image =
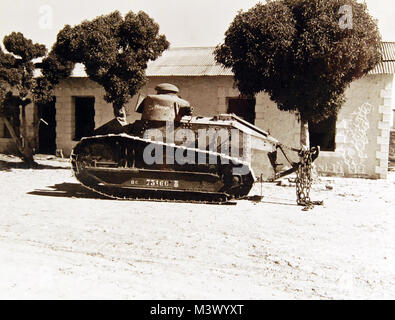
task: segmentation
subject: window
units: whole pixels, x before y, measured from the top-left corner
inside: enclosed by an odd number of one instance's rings
[[[336,126],[336,122],[337,118],[336,117],[331,117],[325,120],[318,123],[309,122],[309,129],[310,145],[311,147],[316,146],[320,146],[321,151],[335,151],[335,144]]]
[[[255,122],[255,106],[256,102],[254,98],[247,98],[239,97],[237,98],[228,98],[228,113],[232,113],[249,122],[252,124],[256,123]]]
[[[75,131],[74,140],[79,141],[83,137],[93,136],[95,125],[94,119],[95,115],[95,111],[94,107],[95,97],[74,97],[75,109]]]

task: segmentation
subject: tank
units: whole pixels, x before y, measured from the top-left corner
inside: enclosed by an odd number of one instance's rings
[[[178,95],[178,88],[171,84],[162,84],[156,87],[157,94],[149,95],[136,107],[136,111],[142,114],[141,119],[129,125],[121,112],[116,118],[97,129],[92,137],[85,137],[74,148],[71,155],[72,169],[77,179],[86,187],[96,192],[111,198],[133,200],[174,201],[214,203],[225,203],[233,199],[246,198],[257,178],[272,181],[296,171],[300,163],[294,160],[301,150],[286,147],[268,133],[233,114],[221,114],[211,117],[193,116],[193,110],[188,101],[181,99]],[[278,153],[288,162],[288,166],[277,163]],[[312,151],[313,161],[318,155],[319,149]],[[288,154],[293,153],[293,157]]]

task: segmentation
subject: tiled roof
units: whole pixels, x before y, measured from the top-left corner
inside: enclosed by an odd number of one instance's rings
[[[395,74],[395,61],[383,61],[385,62],[380,62],[374,69],[369,72],[369,74]]]
[[[234,76],[231,70],[223,67],[215,62],[213,52],[215,47],[179,47],[166,50],[157,60],[148,62],[148,67],[146,71],[147,76]],[[395,42],[382,42],[381,49],[383,61],[378,64],[369,74],[395,74]],[[87,77],[83,64],[76,64],[71,77]],[[39,76],[41,72],[36,72],[34,76]]]
[[[223,67],[215,62],[213,52],[215,48],[213,47],[186,47],[182,48],[173,48],[164,52],[163,55],[156,60],[149,62],[146,74],[149,76],[224,76],[233,76],[232,71]]]
[[[381,45],[382,62],[379,62],[375,68],[368,73],[370,74],[394,74],[395,72],[395,42],[382,42]]]
[[[395,42],[382,42],[381,45],[381,51],[383,58],[384,61],[395,61]]]

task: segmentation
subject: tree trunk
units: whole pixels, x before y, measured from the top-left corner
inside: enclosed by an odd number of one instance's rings
[[[3,120],[16,146],[20,156],[24,162],[27,168],[33,168],[37,166],[37,164],[34,160],[33,155],[33,151],[27,138],[27,130],[25,114],[24,107],[22,107],[21,131],[21,137],[18,137],[13,127],[7,118],[6,115],[2,114],[0,116]]]
[[[300,140],[300,144],[302,148],[304,147],[309,148],[310,143],[309,142],[309,136],[308,121],[301,119],[301,125]]]
[[[27,126],[26,115],[25,108],[26,110],[26,105],[22,105],[21,127],[21,135],[23,151],[23,160],[29,169],[30,168],[34,167],[37,165],[33,157],[33,150],[29,141],[27,131]]]

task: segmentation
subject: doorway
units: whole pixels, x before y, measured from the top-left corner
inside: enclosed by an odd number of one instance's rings
[[[38,145],[38,153],[43,154],[56,154],[56,98],[54,97],[52,101],[48,103],[42,104],[37,104],[37,108],[39,120]]]
[[[94,106],[95,102],[95,97],[74,97],[75,107],[75,131],[74,140],[78,141],[82,138],[92,136],[94,132],[95,126],[94,117],[95,119],[95,110]]]

